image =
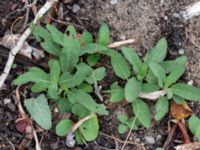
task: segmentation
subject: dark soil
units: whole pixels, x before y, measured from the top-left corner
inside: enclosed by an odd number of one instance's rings
[[[194,82],[194,85],[200,87],[200,38],[200,17],[195,17],[188,21],[176,18],[174,14],[178,12],[186,6],[199,0],[153,0],[149,1],[145,0],[120,0],[115,4],[111,4],[110,0],[75,0],[68,4],[63,4],[61,1],[56,8],[63,7],[64,11],[63,21],[73,24],[79,30],[87,29],[96,35],[100,23],[105,22],[109,24],[112,38],[112,41],[122,40],[132,38],[136,39],[135,43],[129,46],[133,48],[143,57],[144,53],[156,43],[161,37],[166,36],[169,43],[168,59],[176,58],[179,54],[178,52],[179,48],[174,40],[176,34],[180,35],[181,48],[183,48],[186,56],[188,57],[188,61],[185,74],[183,79],[186,83],[191,80]],[[19,113],[14,101],[13,97],[16,87],[11,86],[11,81],[19,74],[25,70],[23,66],[18,65],[16,69],[12,70],[6,83],[5,87],[0,93],[0,150],[11,150],[13,145],[17,148],[22,140],[24,136],[15,129],[15,121],[18,117]],[[103,117],[100,118],[100,122],[101,132],[98,138],[95,142],[88,143],[88,145],[84,147],[77,147],[73,149],[79,150],[83,149],[90,150],[99,150],[103,149],[102,147],[109,149],[121,148],[122,143],[117,142],[118,144],[112,139],[104,136],[102,133],[118,138],[124,141],[128,133],[119,136],[117,129],[119,123],[117,120],[117,115],[124,113],[130,115],[130,106],[126,105],[118,104],[110,107],[110,112],[109,116]],[[132,132],[129,140],[138,143],[134,145],[130,144],[126,146],[125,150],[138,150],[143,149],[142,144],[148,150],[153,150],[157,147],[162,147],[168,134],[168,121],[170,120],[170,116],[168,115],[159,122],[155,122],[152,118],[152,125],[150,129],[141,128],[137,131]],[[24,4],[22,2],[15,0],[0,0],[0,36],[3,36],[4,32],[10,29],[11,25],[17,17],[24,16],[24,11],[17,12],[7,18],[6,17],[8,14],[19,8],[23,8]],[[60,138],[55,135],[53,130],[50,132],[46,132],[39,134],[39,138],[43,138],[41,146],[42,145],[43,150],[68,149],[65,145],[65,138]],[[108,74],[106,78],[106,82],[102,84],[104,89],[107,89],[111,83],[117,79],[113,74],[109,66],[107,66]],[[189,103],[194,113],[200,116],[200,103],[194,102]],[[80,6],[80,10],[74,14],[72,11],[73,4],[77,4]],[[150,136],[156,141],[151,144],[146,141],[145,138]],[[0,68],[2,71],[5,60],[0,58],[1,65]],[[34,141],[26,149],[34,149]],[[154,104],[148,102],[153,114]],[[106,105],[108,105],[108,95],[104,95]],[[5,99],[10,99],[9,103],[5,105]],[[40,7],[44,1],[40,0]],[[58,23],[53,22],[57,25],[63,27]],[[30,21],[32,18],[32,13],[30,16]],[[179,144],[174,142],[173,145]],[[23,96],[30,95],[31,94],[26,94]],[[24,87],[28,89],[31,87]]]

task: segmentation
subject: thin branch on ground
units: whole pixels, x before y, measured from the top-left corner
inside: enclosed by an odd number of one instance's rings
[[[133,121],[131,125],[131,127],[129,131],[125,141],[121,149],[122,150],[124,150],[125,147],[129,138],[133,128],[135,124],[136,120],[137,119],[139,110],[138,110]]]
[[[78,121],[72,128],[71,132],[73,132],[73,133],[86,121],[90,119],[95,116],[94,112],[93,114],[87,116]]]
[[[5,17],[5,21],[6,20],[12,15],[18,12],[23,11],[27,8],[29,7],[29,8],[33,6],[34,5],[36,5],[38,0],[34,0],[31,4],[27,5],[26,4],[23,8],[19,9],[13,11]]]
[[[129,40],[120,41],[109,44],[109,46],[107,47],[112,48],[116,48],[127,44],[131,44],[135,42],[135,39],[127,39]]]
[[[29,17],[30,9],[30,7],[27,7],[26,9],[26,13],[24,22],[22,27],[21,32],[24,31],[24,30],[27,26]],[[29,5],[29,1],[27,0],[25,0],[25,5],[28,6]]]
[[[15,47],[11,49],[10,54],[9,52],[9,57],[7,61],[6,65],[3,72],[0,77],[0,89],[1,89],[10,71],[12,65],[14,61],[16,54],[18,53],[24,42],[28,37],[31,33],[31,29],[29,28],[27,28],[24,33],[23,33],[19,39],[19,41],[17,42]],[[47,1],[39,11],[37,15],[33,21],[33,24],[36,24],[41,17],[54,5],[54,3],[58,1],[59,0],[49,0],[51,1]]]
[[[105,137],[109,138],[122,144],[124,144],[125,142],[125,141],[123,141],[120,139],[113,136],[108,135],[102,132],[100,132],[100,136],[101,135]],[[143,144],[138,143],[130,141],[126,141],[126,143],[127,144],[135,145],[139,147],[142,147],[144,149],[142,150],[146,150],[143,145]]]

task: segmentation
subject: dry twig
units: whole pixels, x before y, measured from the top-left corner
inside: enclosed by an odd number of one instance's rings
[[[107,47],[111,48],[116,48],[127,44],[131,44],[135,42],[135,39],[127,39],[129,40],[120,41],[112,43]]]
[[[8,59],[5,67],[3,72],[0,77],[0,89],[1,89],[10,71],[12,65],[14,61],[16,54],[18,53],[24,42],[28,37],[31,33],[31,29],[29,28],[27,28],[24,33],[23,33],[19,39],[19,40],[14,48],[12,48],[9,54],[9,58]],[[39,19],[52,7],[54,3],[58,1],[59,0],[48,0],[39,11],[35,18],[33,22],[33,24],[36,24]]]

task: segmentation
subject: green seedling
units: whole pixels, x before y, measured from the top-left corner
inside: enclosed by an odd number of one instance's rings
[[[176,83],[185,72],[185,66],[187,59],[184,55],[174,60],[165,60],[167,52],[167,42],[165,38],[161,38],[156,45],[156,46],[149,50],[144,57],[143,61],[136,52],[130,48],[126,47],[121,47],[122,56],[118,51],[110,50],[103,53],[111,57],[111,64],[116,75],[121,79],[125,81],[125,86],[123,87],[119,85],[116,81],[111,85],[111,89],[106,92],[111,92],[110,101],[113,103],[119,102],[125,100],[132,104],[132,109],[134,114],[139,113],[137,118],[141,124],[147,128],[151,127],[151,116],[150,112],[149,107],[144,100],[145,99],[157,100],[155,107],[155,112],[154,117],[157,121],[163,118],[168,111],[169,107],[169,100],[173,100],[177,103],[182,103],[186,100],[195,101],[200,101],[200,89],[193,86],[182,83]],[[127,131],[127,126],[123,124],[122,126],[120,123],[120,133]]]
[[[140,124],[138,120],[136,119],[135,123],[134,120],[136,118],[133,117],[129,119],[128,120],[127,116],[121,114],[118,116],[118,121],[119,119],[120,123],[118,127],[118,131],[121,135],[122,134],[126,132],[130,129],[132,128],[133,131],[134,130],[138,130],[138,128]],[[133,121],[134,123],[133,127],[132,127]]]
[[[26,99],[24,103],[28,111],[34,120],[43,128],[47,130],[51,129],[52,125],[52,117],[50,107],[48,104],[47,99],[55,102],[58,106],[60,113],[68,112],[77,118],[75,120],[70,119],[62,120],[56,125],[56,134],[59,136],[66,136],[71,130],[75,122],[93,113],[100,115],[108,115],[108,112],[103,104],[98,104],[89,93],[92,93],[97,82],[102,80],[106,74],[105,68],[103,67],[96,68],[95,65],[101,56],[99,52],[108,50],[107,45],[109,42],[109,34],[107,25],[103,24],[99,31],[98,38],[98,42],[94,44],[92,35],[86,31],[83,32],[81,38],[77,38],[76,31],[73,26],[68,26],[64,34],[51,25],[48,25],[44,28],[38,25],[32,27],[33,34],[44,50],[53,56],[51,60],[48,61],[49,71],[48,73],[37,67],[33,67],[27,72],[19,76],[13,83],[16,85],[21,85],[30,82],[34,83],[31,88],[31,91],[37,93],[45,93],[36,98]],[[80,126],[75,134],[77,139],[81,144],[81,139],[87,141],[92,141],[97,138],[99,130],[99,125],[97,116],[95,114],[92,118],[85,122]],[[81,62],[82,58],[87,58],[87,63]]]

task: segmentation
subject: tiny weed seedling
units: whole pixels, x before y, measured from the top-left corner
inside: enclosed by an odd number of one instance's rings
[[[173,100],[179,104],[184,102],[184,100],[199,101],[200,99],[200,89],[193,86],[182,83],[176,83],[185,71],[185,65],[187,60],[185,56],[181,56],[174,60],[164,61],[167,53],[167,42],[165,38],[161,38],[158,42],[155,47],[149,50],[145,56],[143,62],[139,57],[137,53],[130,48],[126,47],[122,47],[121,49],[123,56],[119,53],[111,50],[104,52],[111,57],[111,63],[114,71],[117,76],[122,79],[126,81],[124,88],[120,86],[115,82],[111,85],[111,89],[108,91],[111,93],[110,100],[113,103],[119,102],[125,99],[132,104],[132,108],[134,115],[138,111],[137,119],[141,124],[147,128],[149,128],[151,124],[151,116],[150,111],[148,106],[143,99],[141,95],[150,93],[149,94],[149,99],[152,99],[152,97],[156,96],[158,100],[157,101],[155,107],[155,112],[154,117],[157,121],[163,118],[168,111],[169,107],[169,100]],[[128,118],[120,115],[118,118],[120,120],[120,124],[118,128],[119,133],[123,133],[127,131],[128,127]],[[196,131],[195,122],[199,122],[199,119],[194,116],[189,119],[189,125],[192,133],[198,136]],[[159,93],[159,91],[162,91],[159,96],[155,95]],[[148,99],[148,97],[144,98]]]
[[[42,94],[36,98],[26,99],[24,103],[32,118],[43,128],[47,130],[51,129],[52,125],[52,117],[50,108],[47,99],[51,100],[57,103],[60,113],[70,112],[76,117],[76,120],[66,119],[59,122],[56,127],[56,134],[60,136],[66,136],[71,130],[75,121],[77,121],[93,113],[100,115],[109,115],[103,104],[97,104],[90,94],[97,83],[103,79],[106,73],[104,67],[101,67],[93,69],[92,66],[94,66],[100,58],[100,52],[108,50],[107,46],[109,42],[109,33],[107,24],[103,24],[99,31],[97,43],[93,43],[93,37],[89,32],[85,31],[83,32],[81,37],[77,38],[76,32],[73,26],[68,26],[64,34],[51,25],[47,25],[45,29],[39,25],[32,27],[34,36],[44,50],[52,55],[52,59],[48,63],[50,72],[46,72],[37,67],[33,67],[27,72],[19,76],[14,82],[15,85],[21,85],[30,82],[34,83],[31,88],[32,92],[39,93],[46,93],[46,95]],[[99,128],[98,120],[96,114],[92,118],[82,124],[78,129],[76,133],[76,140],[81,144],[83,140],[92,141],[98,136]],[[80,57],[85,58],[86,56],[87,64],[81,61]]]

